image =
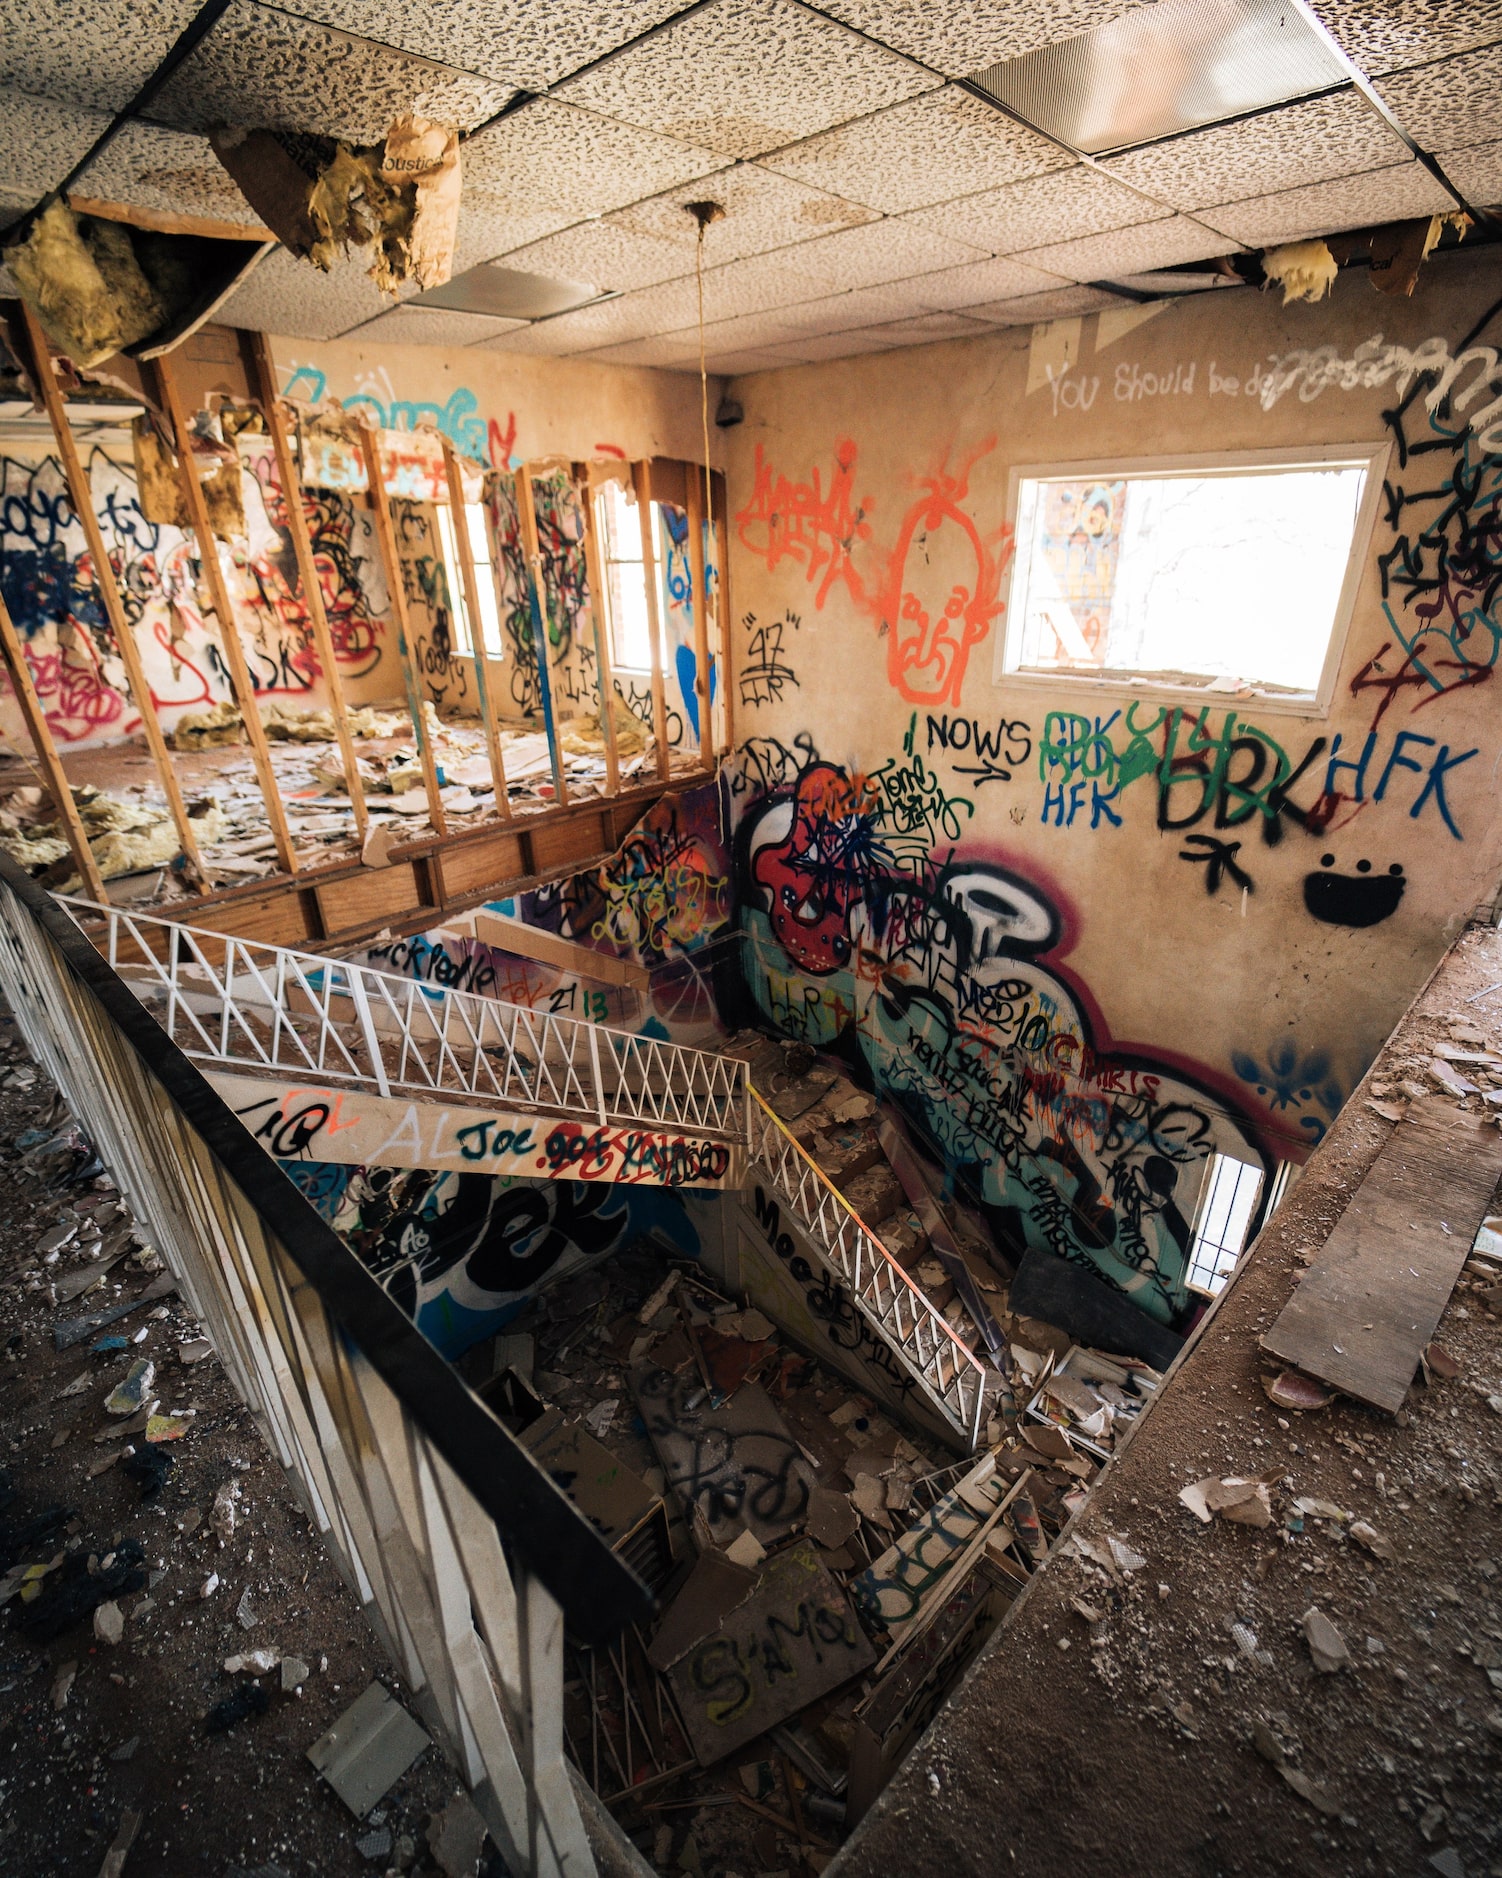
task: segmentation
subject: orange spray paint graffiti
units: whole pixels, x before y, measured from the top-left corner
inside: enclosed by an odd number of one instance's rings
[[[978,446],[956,476],[941,470],[921,483],[923,493],[908,511],[873,606],[880,626],[888,641],[888,680],[909,703],[958,707],[971,648],[984,639],[1004,607],[999,586],[1014,547],[1011,530],[1005,527],[989,542],[960,504],[968,493],[968,478],[974,463],[996,447],[995,436]],[[956,563],[964,572],[964,578],[952,578]],[[945,569],[936,579],[928,570]]]
[[[851,559],[856,544],[869,540],[871,531],[865,518],[873,505],[871,498],[853,499],[857,446],[845,438],[836,444],[834,471],[826,493],[817,467],[807,483],[793,483],[766,461],[761,444],[756,446],[753,493],[735,520],[740,543],[774,572],[785,559],[803,567],[807,583],[817,582],[814,607],[821,610],[836,582],[843,582],[852,600],[864,602],[864,587]]]

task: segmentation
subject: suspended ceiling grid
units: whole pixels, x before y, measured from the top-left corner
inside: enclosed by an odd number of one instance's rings
[[[1107,24],[1151,0],[828,0],[820,9],[791,0],[449,0],[302,0],[293,8],[236,0],[175,76],[75,186],[86,197],[249,224],[255,219],[213,157],[203,133],[217,122],[277,126],[372,142],[406,108],[457,124],[466,137],[458,271],[486,261],[588,283],[619,296],[533,325],[392,302],[377,294],[358,255],[326,276],[274,252],[225,309],[229,321],[310,340],[343,335],[687,368],[698,365],[694,228],[683,203],[711,196],[728,209],[704,240],[707,363],[719,373],[857,353],[1109,305],[1162,271],[1234,251],[1452,208],[1457,199],[1413,154],[1417,145],[1476,207],[1502,196],[1502,0],[1314,0],[1312,11],[1357,71],[1335,91],[1092,161],[1008,117],[956,83],[991,65]],[[0,205],[25,208],[54,186],[150,74],[196,11],[190,0],[11,0],[0,56]]]

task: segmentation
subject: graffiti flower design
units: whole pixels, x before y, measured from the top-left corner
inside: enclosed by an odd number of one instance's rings
[[[1321,1050],[1302,1051],[1293,1036],[1273,1040],[1265,1053],[1264,1063],[1241,1051],[1232,1052],[1232,1065],[1239,1079],[1254,1086],[1258,1095],[1276,1110],[1297,1110],[1315,1105],[1333,1118],[1344,1100],[1342,1088],[1333,1075],[1328,1054]],[[1327,1124],[1318,1115],[1300,1115],[1299,1126],[1309,1131],[1317,1142],[1323,1135]]]

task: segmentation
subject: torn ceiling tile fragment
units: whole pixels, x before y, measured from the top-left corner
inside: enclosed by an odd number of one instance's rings
[[[457,235],[461,180],[457,130],[408,113],[396,119],[382,144],[356,146],[325,137],[261,129],[224,129],[211,134],[212,147],[253,208],[291,252],[326,271],[351,245],[375,249],[369,276],[387,293],[410,280],[425,289],[440,286],[450,278]]]

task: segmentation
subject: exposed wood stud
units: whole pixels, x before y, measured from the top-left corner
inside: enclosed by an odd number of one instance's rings
[[[662,607],[657,574],[656,544],[653,531],[650,462],[643,460],[633,464],[632,471],[640,518],[652,669],[652,705],[658,776],[665,781],[669,777],[671,760],[666,731],[666,700],[663,664]]]
[[[722,473],[712,477],[713,515],[716,551],[716,633],[720,674],[720,693],[723,701],[724,747],[727,752],[733,752],[735,745],[736,680],[733,665],[733,625],[729,573],[729,519],[726,480]]]
[[[574,463],[573,476],[583,508],[584,520],[584,544],[596,665],[598,703],[605,750],[607,796],[616,794],[620,785],[614,709],[614,684],[609,633],[607,626],[607,585],[601,556],[594,497],[588,463]]]
[[[252,378],[274,449],[289,534],[292,540],[303,600],[327,687],[359,841],[364,844],[369,819],[341,678],[338,669],[307,521],[301,478],[276,387],[275,368],[268,339],[263,332],[241,334]]]
[[[142,732],[156,767],[193,886],[201,893],[211,889],[204,866],[133,631],[128,621],[95,509],[89,479],[79,455],[44,334],[29,306],[20,304],[22,335],[30,352],[29,368],[51,423],[74,509],[86,538],[95,582],[125,671],[130,693],[141,719]]]
[[[711,670],[709,620],[709,594],[704,534],[705,519],[701,480],[696,466],[690,466],[686,475],[686,508],[690,571],[691,617],[695,650],[695,693],[697,698],[699,755],[702,766],[712,774],[715,750],[711,705]]]
[[[107,895],[39,699],[10,613],[0,598],[0,652],[25,723],[32,740],[46,785],[56,804],[80,878],[89,897],[100,903],[107,903]]]
[[[399,643],[399,650],[416,746],[423,772],[431,825],[439,836],[447,832],[435,760],[423,710],[424,696],[407,607],[402,565],[384,480],[379,433],[372,425],[361,426],[361,436],[369,486],[369,499]]]
[[[449,437],[441,435],[455,540],[470,626],[481,717],[486,741],[496,809],[502,819],[512,819],[497,718],[489,699],[486,652],[478,579],[466,520],[462,465]]]
[[[543,573],[532,483],[532,467],[525,463],[515,472],[516,499],[523,552],[527,567],[528,597],[537,656],[540,693],[556,798],[560,805],[569,801],[552,682],[553,665],[547,628],[546,589]]]
[[[143,374],[154,374],[160,402],[172,431],[179,476],[209,590],[235,698],[242,715],[279,861],[286,873],[297,874],[297,860],[227,584],[192,453],[191,438],[167,356],[142,363]]]

